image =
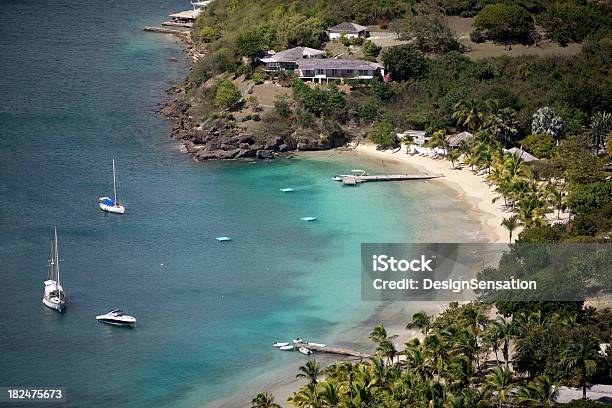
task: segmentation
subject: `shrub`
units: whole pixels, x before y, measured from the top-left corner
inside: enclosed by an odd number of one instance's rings
[[[373,58],[377,57],[380,52],[380,47],[368,40],[364,42],[363,41],[362,51],[365,57],[369,57]]]
[[[286,97],[283,95],[278,95],[274,101],[274,106],[275,110],[280,116],[285,118],[289,116],[291,113],[291,109],[288,102]]]
[[[578,214],[573,220],[571,225],[571,229],[570,236],[594,236],[597,232],[597,227],[594,221],[590,217],[583,215]]]
[[[526,137],[522,142],[522,148],[535,156],[539,158],[549,158],[553,156],[553,152],[555,147],[555,139],[549,134],[545,133],[543,134],[532,134]]]
[[[225,109],[229,109],[236,103],[240,100],[241,94],[238,88],[232,81],[228,80],[222,80],[217,86],[215,94],[215,103],[220,107]]]
[[[397,146],[399,142],[392,126],[388,122],[379,122],[376,126],[371,132],[369,136],[370,140],[377,145],[377,149],[381,150],[385,150]]]
[[[257,122],[261,120],[261,116],[260,115],[256,113],[257,114],[252,114],[251,117],[252,120]]]
[[[577,186],[571,194],[569,198],[569,205],[572,211],[579,213],[588,213],[604,207],[608,203],[612,202],[612,185],[608,182],[596,182]]]
[[[547,37],[563,46],[567,46],[569,42],[576,41],[582,41],[589,33],[598,29],[601,24],[598,15],[589,7],[571,2],[554,5],[540,16],[539,20],[545,29]]]
[[[524,41],[528,39],[534,30],[534,25],[532,16],[523,8],[515,4],[501,3],[486,5],[476,17],[474,22],[474,26],[476,30],[480,31],[489,39],[502,42]]]
[[[471,41],[475,43],[481,43],[485,42],[486,39],[483,33],[479,30],[474,30],[470,32],[469,36]]]
[[[264,83],[264,77],[263,73],[259,72],[255,72],[252,76],[251,78],[255,85],[260,85]]]
[[[392,79],[399,81],[407,80],[411,78],[417,78],[422,76],[427,72],[428,64],[423,54],[414,47],[409,45],[404,45],[391,48],[382,56],[386,71],[390,73]]]

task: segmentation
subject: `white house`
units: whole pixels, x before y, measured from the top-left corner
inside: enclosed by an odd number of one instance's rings
[[[347,38],[367,38],[369,33],[367,27],[356,24],[354,23],[344,22],[328,29],[327,28],[327,33],[330,40],[338,39],[343,35]]]
[[[296,70],[299,62],[305,59],[319,58],[323,58],[326,52],[308,47],[296,47],[276,53],[271,53],[267,58],[261,58],[261,60],[265,65],[265,70],[269,72],[274,72],[280,70]]]
[[[297,71],[300,78],[307,81],[319,82],[327,82],[330,80],[339,80],[343,82],[345,80],[371,80],[377,76],[384,76],[384,69],[382,65],[374,62],[359,60],[323,59],[305,59],[298,62],[298,66]]]

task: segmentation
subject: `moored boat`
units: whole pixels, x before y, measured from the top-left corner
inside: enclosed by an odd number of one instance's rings
[[[116,177],[115,162],[113,158],[112,162],[113,174],[113,197],[108,197],[104,196],[99,198],[98,204],[101,210],[107,212],[117,214],[125,214],[125,207],[119,203],[117,198]]]
[[[49,264],[48,279],[44,283],[44,293],[42,301],[44,305],[50,308],[61,312],[64,310],[66,301],[65,294],[60,282],[59,256],[57,227],[54,230],[54,239],[52,242],[52,246]]]
[[[96,319],[101,322],[112,325],[121,326],[130,326],[136,324],[136,319],[132,316],[126,315],[122,310],[118,309],[112,309],[108,313],[101,315],[97,316]]]
[[[305,355],[310,355],[314,353],[310,350],[304,347],[299,347],[298,350],[301,353]]]

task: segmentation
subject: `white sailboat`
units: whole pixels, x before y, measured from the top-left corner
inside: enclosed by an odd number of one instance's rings
[[[125,207],[119,204],[117,199],[116,176],[115,164],[115,160],[113,158],[112,162],[113,172],[113,197],[99,197],[99,206],[101,210],[106,212],[118,214],[125,214]]]
[[[57,228],[55,228],[54,235],[54,240],[52,243],[51,253],[49,263],[48,279],[44,283],[44,294],[42,302],[46,306],[52,309],[62,312],[65,307],[66,298],[62,287],[60,283],[60,275],[59,260],[58,241]]]

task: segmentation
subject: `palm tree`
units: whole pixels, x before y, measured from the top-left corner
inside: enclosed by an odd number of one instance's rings
[[[342,387],[339,383],[333,382],[324,382],[322,385],[320,395],[324,407],[334,408],[338,406],[342,398]]]
[[[424,380],[432,379],[432,368],[424,346],[416,338],[415,341],[406,344],[406,347],[404,351],[406,358],[402,363],[408,373]]]
[[[320,376],[322,372],[318,363],[316,360],[308,360],[304,366],[299,367],[299,372],[296,376],[296,378],[304,378],[308,379],[309,383],[315,385],[317,384],[318,377]]]
[[[509,353],[510,343],[511,337],[514,331],[512,323],[500,316],[497,320],[493,321],[493,325],[492,329],[494,332],[498,342],[502,344],[502,352],[505,363],[506,368],[508,368],[509,362]]]
[[[387,339],[387,333],[385,327],[384,329],[384,325],[380,324],[380,325],[375,326],[369,335],[369,339],[376,343],[379,343],[386,339]]]
[[[509,234],[509,242],[512,243],[513,231],[517,229],[518,228],[520,224],[518,220],[516,213],[508,218],[504,218],[502,222],[501,221],[501,226],[505,227],[508,230]]]
[[[393,343],[390,338],[387,338],[381,341],[375,351],[382,356],[388,359],[390,365],[392,364],[394,359],[397,354],[397,351]]]
[[[452,118],[456,120],[458,125],[466,128],[471,131],[479,129],[483,122],[484,115],[480,104],[475,99],[463,100],[454,106],[455,111],[452,115]]]
[[[491,374],[486,377],[484,388],[486,394],[490,396],[495,396],[498,402],[498,407],[502,407],[503,403],[508,399],[513,386],[512,383],[512,372],[506,367],[497,366],[493,368]]]
[[[451,162],[454,170],[455,168],[455,162],[460,158],[461,154],[457,149],[452,149],[447,156],[447,157]]]
[[[518,402],[523,405],[534,406],[546,408],[552,408],[557,406],[556,400],[559,393],[558,389],[552,382],[548,376],[544,375],[537,377],[528,384],[525,388],[521,388],[518,393]]]
[[[412,321],[407,324],[406,329],[410,330],[413,329],[417,329],[421,330],[424,335],[426,336],[430,326],[431,326],[433,318],[424,311],[416,312],[412,317]]]
[[[280,405],[274,402],[274,396],[266,391],[261,391],[252,401],[251,408],[281,408]]]
[[[318,392],[317,386],[309,383],[291,396],[287,401],[298,408],[319,408],[322,406]]]
[[[600,146],[605,144],[605,138],[612,129],[612,114],[605,112],[596,112],[591,118],[591,123],[589,127],[588,132],[593,139],[593,142],[595,146],[595,151],[596,155],[599,152]]]
[[[557,186],[551,183],[547,185],[548,198],[550,202],[554,207],[557,211],[557,219],[560,219],[560,213],[566,203],[565,197],[565,193]]]
[[[583,399],[586,399],[586,391],[588,378],[589,374],[593,372],[597,365],[597,361],[599,357],[597,340],[596,342],[585,329],[579,331],[578,338],[573,339],[565,350],[561,354],[561,360],[568,370],[578,369],[580,373],[581,384],[583,392]]]

